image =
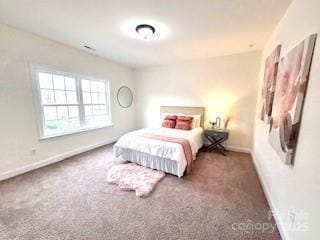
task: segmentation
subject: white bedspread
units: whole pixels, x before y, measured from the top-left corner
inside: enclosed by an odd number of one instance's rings
[[[180,170],[185,169],[187,162],[184,153],[183,148],[180,144],[171,142],[167,142],[159,140],[147,138],[133,134],[136,132],[146,132],[159,135],[188,139],[192,150],[193,158],[194,159],[196,158],[196,154],[203,144],[203,128],[197,128],[190,130],[185,130],[165,128],[145,128],[132,132],[128,133],[121,137],[118,141],[114,146],[114,152],[116,157],[121,156],[123,149],[129,149],[140,152],[149,154],[155,156],[176,161]]]

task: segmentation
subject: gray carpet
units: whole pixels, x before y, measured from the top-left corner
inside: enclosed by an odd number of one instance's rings
[[[278,231],[263,230],[262,226],[274,226],[274,220],[269,217],[269,208],[254,169],[251,158],[248,154],[229,152],[227,157],[214,153],[200,153],[190,174],[180,179],[174,176],[168,175],[158,184],[155,190],[147,199],[136,198],[135,193],[122,191],[116,185],[111,185],[106,182],[107,171],[114,163],[111,146],[106,146],[68,159],[59,163],[10,179],[0,183],[0,239],[25,239],[44,239],[48,240],[69,239],[85,240],[94,239],[167,239],[219,239],[223,240],[242,239],[280,239]]]

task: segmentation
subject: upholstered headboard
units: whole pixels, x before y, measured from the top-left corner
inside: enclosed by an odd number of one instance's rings
[[[160,117],[165,113],[179,113],[186,114],[201,115],[201,120],[200,125],[203,129],[204,128],[205,110],[205,108],[203,107],[194,107],[176,106],[160,106]]]

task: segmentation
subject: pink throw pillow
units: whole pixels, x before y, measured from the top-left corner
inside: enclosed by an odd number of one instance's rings
[[[163,119],[162,126],[162,127],[169,128],[175,128],[176,124],[176,121],[175,120],[165,119],[164,121]]]
[[[176,129],[187,130],[191,130],[192,128],[192,120],[179,120],[179,119],[178,117],[175,127]]]
[[[193,119],[193,117],[189,116],[178,116],[177,120],[178,118],[178,120],[187,121],[192,121]]]
[[[169,115],[165,116],[164,120],[174,120],[174,122],[177,118],[177,116],[175,115]]]

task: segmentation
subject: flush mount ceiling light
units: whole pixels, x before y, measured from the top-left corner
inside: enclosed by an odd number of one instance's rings
[[[150,19],[138,18],[136,19],[130,19],[122,23],[120,29],[123,34],[130,38],[144,41],[144,43],[153,43],[164,40],[165,39],[169,37],[170,33],[170,31],[168,27],[163,23],[159,21],[157,21]]]
[[[136,31],[143,39],[147,39],[151,37],[151,36],[155,34],[155,28],[153,26],[146,24],[141,24],[136,27]]]

